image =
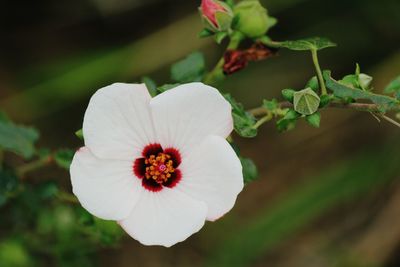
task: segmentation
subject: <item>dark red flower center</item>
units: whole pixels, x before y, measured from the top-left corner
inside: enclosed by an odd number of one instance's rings
[[[163,149],[160,144],[149,144],[143,149],[142,154],[143,157],[139,158],[134,161],[133,168],[134,173],[138,178],[142,180],[142,186],[150,191],[157,192],[163,189],[163,187],[167,187],[172,188],[181,180],[181,173],[178,167],[181,162],[181,157],[179,151],[174,148],[169,148]]]

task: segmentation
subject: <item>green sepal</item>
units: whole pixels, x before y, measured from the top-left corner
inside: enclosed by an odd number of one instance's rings
[[[221,43],[228,35],[228,33],[226,32],[219,32],[215,34],[215,40],[218,44],[222,44]]]
[[[288,131],[294,129],[296,125],[297,120],[302,116],[294,110],[293,109],[289,109],[284,116],[284,117],[276,122],[276,125],[279,132]]]
[[[281,92],[282,95],[284,99],[292,103],[293,103],[294,95],[296,91],[292,89],[283,89]]]
[[[159,93],[162,93],[176,87],[180,85],[181,84],[178,83],[174,84],[165,84],[161,86],[158,87],[157,90]]]
[[[313,91],[318,92],[319,90],[319,82],[317,77],[315,76],[313,76],[307,83],[305,87],[305,88],[309,88],[308,87],[312,89]]]
[[[141,82],[145,84],[148,91],[151,96],[153,97],[157,95],[157,85],[155,81],[149,77],[145,76],[143,78],[142,76]]]
[[[319,108],[323,108],[327,106],[332,100],[332,96],[330,95],[321,95],[320,97],[320,101]]]
[[[305,118],[307,122],[307,123],[316,128],[319,128],[320,126],[321,115],[320,112],[316,112],[312,114],[305,117]]]
[[[83,130],[81,129],[80,129],[76,131],[75,134],[79,139],[84,140]]]
[[[205,38],[211,36],[215,34],[216,33],[207,28],[204,28],[204,29],[200,31],[198,35],[200,39],[201,38]]]

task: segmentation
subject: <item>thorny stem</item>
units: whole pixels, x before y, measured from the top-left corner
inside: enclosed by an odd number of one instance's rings
[[[323,78],[321,69],[319,63],[318,59],[317,50],[316,49],[312,49],[311,52],[313,61],[317,75],[319,83],[321,90],[321,94],[323,95],[327,95],[327,90],[325,86],[325,83]]]
[[[217,83],[221,81],[225,78],[225,74],[223,72],[224,60],[224,56],[222,56],[215,66],[206,76],[203,81],[206,84],[212,85]],[[243,35],[239,32],[235,32],[230,36],[230,40],[228,46],[227,45],[227,50],[235,50],[243,39]]]

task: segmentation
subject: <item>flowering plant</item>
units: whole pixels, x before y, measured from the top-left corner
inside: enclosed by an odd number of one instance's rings
[[[373,77],[363,72],[357,63],[354,72],[336,79],[333,72],[320,66],[319,52],[337,45],[326,38],[316,37],[296,40],[276,41],[269,31],[278,23],[258,0],[227,1],[203,0],[198,10],[204,27],[199,34],[199,38],[213,38],[216,44],[224,47],[224,51],[213,68],[208,71],[203,53],[194,52],[171,66],[171,82],[159,85],[150,77],[143,77],[141,83],[115,83],[97,90],[92,96],[83,117],[82,129],[75,132],[82,145],[77,149],[38,149],[36,145],[39,135],[36,129],[16,124],[4,114],[0,113],[0,208],[13,211],[9,219],[2,222],[5,226],[16,225],[26,231],[33,224],[38,231],[30,233],[34,238],[27,240],[22,237],[14,238],[11,233],[1,251],[15,250],[22,256],[25,266],[31,263],[30,254],[42,254],[58,262],[72,254],[74,247],[67,245],[54,248],[50,245],[54,237],[58,243],[70,244],[77,238],[81,239],[82,254],[88,255],[102,246],[116,246],[125,233],[145,245],[158,245],[169,247],[185,240],[202,228],[206,221],[215,221],[231,210],[245,185],[257,179],[258,168],[251,158],[244,157],[235,141],[240,138],[255,138],[267,122],[273,122],[279,133],[294,130],[301,119],[316,129],[321,126],[324,110],[334,108],[363,112],[400,128],[400,75],[388,84],[381,93],[373,88]],[[258,61],[271,60],[284,50],[309,53],[315,75],[304,79],[304,85],[299,88],[284,88],[276,98],[262,100],[257,107],[247,108],[238,100],[219,89],[222,82]],[[72,191],[53,181],[26,182],[32,172],[55,164],[69,173]],[[7,253],[0,253],[0,261],[7,262]],[[38,208],[46,203],[52,205],[41,212]],[[18,159],[8,158],[9,153]]]

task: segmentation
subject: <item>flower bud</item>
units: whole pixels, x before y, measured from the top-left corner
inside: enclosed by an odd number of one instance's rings
[[[307,88],[302,90],[294,93],[294,98],[293,102],[294,106],[294,110],[303,115],[310,115],[314,113],[318,110],[320,102],[320,98],[311,88]]]
[[[220,1],[212,0],[203,0],[200,7],[200,11],[205,23],[207,28],[215,32],[224,31],[228,30],[231,25],[233,17],[233,13],[230,7],[224,3]]]
[[[276,24],[276,19],[268,16],[267,11],[259,2],[258,0],[245,0],[236,5],[234,9],[234,15],[238,17],[238,21],[234,28],[241,32],[245,35],[250,38],[254,38],[263,36],[267,31],[271,27]]]

